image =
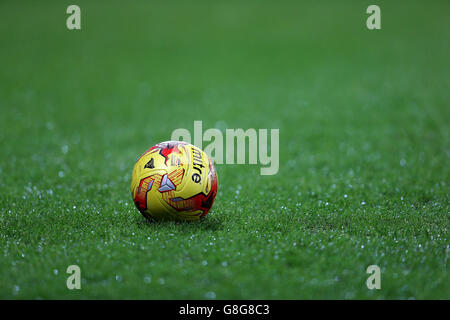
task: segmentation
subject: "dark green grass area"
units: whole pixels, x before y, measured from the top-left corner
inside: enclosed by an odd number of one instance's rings
[[[0,298],[61,299],[99,298],[132,299],[324,299],[450,299],[449,252],[449,139],[450,37],[449,2],[377,1],[382,11],[382,30],[370,31],[365,27],[367,1],[215,2],[159,2],[77,1],[82,11],[82,31],[68,31],[65,26],[67,1],[1,1],[0,6]],[[280,128],[280,170],[275,176],[259,176],[260,165],[217,165],[220,189],[211,213],[200,223],[148,223],[136,210],[129,193],[130,172],[138,155],[154,144],[169,139],[174,128],[188,128],[193,134],[193,120],[203,120],[203,128]],[[67,290],[67,266],[75,264],[81,267],[82,290]],[[367,266],[378,265],[381,269],[381,290],[367,290]]]

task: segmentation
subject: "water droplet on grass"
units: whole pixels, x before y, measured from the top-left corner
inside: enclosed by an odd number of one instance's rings
[[[18,294],[19,290],[20,292],[20,287],[18,285],[14,285],[13,289],[13,293],[16,294]]]

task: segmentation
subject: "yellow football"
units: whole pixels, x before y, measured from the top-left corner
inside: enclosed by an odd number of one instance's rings
[[[137,161],[132,171],[131,184],[131,192],[134,203],[143,216],[149,219],[162,220],[199,220],[205,216],[212,206],[218,190],[218,180],[215,168],[209,156],[200,149],[188,143],[177,141],[166,141],[158,144],[147,150]]]

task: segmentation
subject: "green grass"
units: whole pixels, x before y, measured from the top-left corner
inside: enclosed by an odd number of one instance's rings
[[[65,27],[67,1],[1,1],[0,6],[0,148],[0,299],[78,299],[82,298],[149,299],[353,299],[450,299],[449,252],[449,113],[450,27],[448,2],[377,1],[382,11],[382,30],[370,32],[365,26],[367,1],[341,2],[264,2],[250,1],[175,3],[131,1],[125,6],[116,1],[101,2],[77,1],[82,11],[82,31],[68,31]],[[180,126],[193,131],[193,120],[203,120],[203,128],[280,128],[280,170],[276,176],[259,176],[259,165],[217,165],[220,189],[211,213],[200,223],[149,223],[136,211],[129,193],[130,172],[138,155],[155,143],[169,139],[172,131]],[[74,263],[81,267],[83,289],[71,291],[66,288],[66,268]],[[373,264],[381,266],[382,290],[366,289],[366,267]]]

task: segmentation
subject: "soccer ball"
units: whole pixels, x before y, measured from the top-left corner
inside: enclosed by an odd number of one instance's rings
[[[218,181],[215,168],[209,157],[200,149],[188,143],[177,141],[166,141],[158,144],[147,150],[137,161],[132,171],[131,186],[131,193],[136,206],[143,216],[151,220],[198,220],[204,217],[212,207],[218,188]]]

